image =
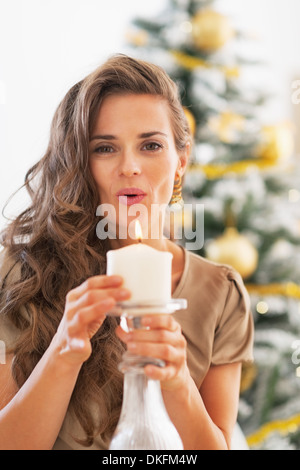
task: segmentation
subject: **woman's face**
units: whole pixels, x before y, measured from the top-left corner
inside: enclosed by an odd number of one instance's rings
[[[168,204],[172,195],[175,176],[183,174],[187,163],[188,149],[179,156],[176,147],[170,117],[168,103],[160,97],[152,95],[131,95],[112,95],[105,98],[102,104],[91,134],[89,150],[91,171],[98,188],[100,203],[113,205],[116,212],[117,220],[121,225],[125,213],[127,217],[127,223],[131,220],[136,204],[142,205],[147,212],[149,218],[153,205]]]

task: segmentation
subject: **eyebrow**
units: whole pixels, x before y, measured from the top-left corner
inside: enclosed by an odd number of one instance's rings
[[[165,133],[158,131],[153,131],[149,132],[146,132],[138,135],[138,138],[144,139],[142,138],[147,138],[151,137],[155,135],[161,135],[165,137],[169,137]],[[96,135],[91,138],[90,141],[97,140],[116,140],[117,138],[116,136],[106,134],[108,135]]]

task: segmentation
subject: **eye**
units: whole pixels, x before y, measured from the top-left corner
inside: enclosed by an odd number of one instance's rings
[[[95,148],[94,152],[99,154],[103,154],[112,153],[114,150],[112,146],[105,144],[101,145],[100,145]]]
[[[155,142],[149,142],[143,146],[143,150],[144,149],[148,151],[157,151],[163,148],[162,144]]]

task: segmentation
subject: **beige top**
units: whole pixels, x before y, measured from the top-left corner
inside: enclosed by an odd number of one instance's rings
[[[186,298],[189,306],[186,310],[177,311],[174,316],[181,325],[183,333],[187,339],[188,357],[188,365],[192,376],[198,388],[199,388],[207,372],[211,366],[242,361],[247,362],[253,360],[253,321],[250,309],[249,297],[239,274],[230,267],[210,262],[195,254],[185,250],[185,263],[182,277],[174,292],[173,298]],[[72,438],[71,434],[80,438],[84,436],[79,424],[68,412],[54,448],[56,450],[79,449],[85,449]],[[0,340],[4,341],[11,346],[18,332],[2,318],[0,313]],[[0,282],[9,270],[11,265],[5,257],[4,251],[0,255]],[[87,449],[100,450],[107,449],[108,443],[104,443],[100,438],[95,440],[93,446]]]

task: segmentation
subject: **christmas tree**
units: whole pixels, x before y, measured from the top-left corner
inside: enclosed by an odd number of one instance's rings
[[[268,98],[266,91],[246,85],[243,76],[244,69],[262,65],[251,59],[240,55],[237,43],[252,40],[245,32],[239,31],[227,16],[219,12],[213,0],[169,0],[158,16],[151,18],[135,18],[130,26],[127,37],[132,54],[154,62],[162,66],[179,85],[183,104],[194,139],[193,154],[185,181],[184,200],[204,203],[205,241],[198,253],[214,261],[230,264],[241,273],[250,294],[255,324],[255,363],[243,369],[238,420],[251,449],[300,449],[300,312],[299,308],[300,288],[300,257],[299,170],[293,158],[293,134],[289,124],[263,122],[258,111]],[[184,219],[183,224],[193,224],[193,220]]]

